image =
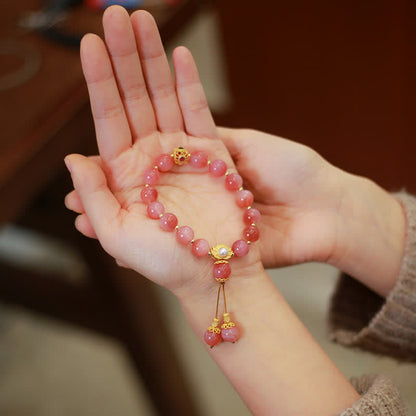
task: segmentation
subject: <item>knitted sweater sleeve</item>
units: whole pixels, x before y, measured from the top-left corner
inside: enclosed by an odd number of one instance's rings
[[[396,284],[385,300],[349,276],[343,274],[339,280],[330,304],[329,319],[330,338],[334,341],[349,347],[354,347],[380,354],[388,355],[402,361],[416,362],[416,198],[403,192],[394,195],[403,206],[407,221],[407,230],[405,251],[400,273]],[[386,415],[399,416],[406,414],[398,392],[390,380],[384,376],[364,376],[359,379],[353,380],[354,387],[362,395],[360,400],[351,407],[343,412],[342,416]]]

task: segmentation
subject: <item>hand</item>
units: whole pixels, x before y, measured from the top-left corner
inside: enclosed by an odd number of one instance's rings
[[[174,233],[162,231],[157,222],[146,215],[146,206],[140,201],[140,192],[144,185],[143,174],[146,169],[153,166],[155,158],[163,153],[171,153],[175,147],[182,146],[191,150],[204,150],[212,158],[223,159],[231,171],[236,168],[224,144],[220,141],[190,52],[182,47],[175,49],[173,56],[176,84],[173,80],[155,23],[151,15],[144,11],[137,11],[130,18],[123,8],[114,5],[105,11],[103,21],[107,51],[102,40],[93,34],[85,36],[81,45],[82,64],[89,91],[100,156],[89,158],[79,155],[70,155],[66,159],[76,189],[66,197],[66,206],[81,214],[76,223],[78,230],[91,237],[97,237],[105,250],[122,264],[133,269],[174,292],[182,290],[206,292],[207,287],[215,290],[212,277],[212,260],[194,258],[189,247],[183,247],[176,240]],[[206,238],[212,246],[221,243],[230,245],[240,237],[243,228],[242,213],[235,203],[233,195],[223,187],[223,178],[214,178],[188,165],[163,174],[157,186],[159,198],[168,212],[175,213],[181,225],[189,225],[195,230],[195,238]],[[259,252],[255,243],[246,258],[233,260],[233,271],[244,270],[254,265],[261,269]]]

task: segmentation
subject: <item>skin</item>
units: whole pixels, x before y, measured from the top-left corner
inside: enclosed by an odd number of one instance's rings
[[[100,156],[69,155],[65,160],[74,184],[74,191],[67,195],[65,202],[68,208],[78,213],[75,225],[80,232],[89,237],[98,239],[103,247],[119,264],[133,269],[176,295],[195,334],[201,339],[212,318],[217,286],[212,277],[212,259],[193,257],[189,248],[177,244],[174,234],[162,231],[155,220],[149,219],[139,197],[143,184],[143,172],[154,164],[154,158],[181,145],[190,150],[205,150],[210,157],[224,159],[230,171],[238,170],[245,180],[245,188],[252,189],[263,216],[260,227],[261,241],[252,245],[246,258],[232,260],[232,278],[227,284],[228,300],[234,321],[242,325],[242,337],[236,344],[224,343],[208,351],[229,379],[252,412],[258,415],[330,415],[339,413],[358,399],[358,394],[321,349],[292,311],[263,268],[312,261],[327,261],[348,272],[360,269],[360,273],[352,274],[379,293],[386,294],[394,284],[403,251],[405,222],[401,206],[383,190],[365,179],[354,177],[332,166],[309,148],[284,139],[249,130],[218,129],[213,122],[192,56],[186,48],[180,47],[172,53],[176,82],[172,77],[154,20],[146,11],[137,11],[130,17],[122,7],[114,6],[106,10],[103,17],[106,46],[100,38],[91,34],[84,37],[81,46],[81,60],[88,87]],[[167,212],[176,213],[180,225],[191,225],[197,238],[206,238],[212,246],[222,243],[229,245],[239,238],[243,224],[232,194],[223,187],[222,179],[213,178],[187,165],[162,175],[157,188]],[[370,248],[362,244],[365,236]]]

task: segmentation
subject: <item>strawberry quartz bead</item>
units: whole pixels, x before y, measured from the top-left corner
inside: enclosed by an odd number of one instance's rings
[[[177,229],[176,234],[176,238],[178,242],[184,245],[190,244],[194,237],[194,232],[191,227],[187,226],[182,226]]]
[[[156,189],[151,187],[146,187],[142,189],[141,193],[141,197],[142,201],[146,204],[149,204],[157,200],[158,193]]]
[[[189,162],[193,167],[200,168],[206,167],[208,163],[208,157],[206,153],[202,151],[197,151],[193,153],[192,152]]]
[[[156,201],[151,203],[147,206],[147,210],[148,216],[152,219],[159,219],[160,217],[164,212],[164,207],[160,202]]]
[[[251,226],[246,227],[243,232],[243,235],[246,240],[252,242],[257,241],[259,238],[259,232],[258,228],[254,225],[249,225]]]
[[[237,341],[240,337],[240,335],[239,330],[237,326],[234,326],[230,328],[223,328],[221,331],[221,336],[224,341],[233,343]]]
[[[221,342],[222,339],[220,334],[207,330],[204,335],[204,341],[211,347],[213,347]]]
[[[227,166],[225,162],[222,160],[219,159],[212,161],[209,166],[209,170],[210,174],[216,177],[219,177],[224,176],[227,170]]]
[[[174,230],[178,223],[178,219],[177,218],[174,214],[170,213],[164,213],[160,219],[159,225],[162,230],[170,232]]]
[[[158,182],[160,178],[160,173],[159,175],[158,169],[152,168],[148,168],[144,173],[143,177],[144,183],[150,185],[154,185]]]
[[[214,264],[213,271],[213,275],[216,280],[221,281],[219,282],[224,281],[228,279],[231,273],[231,267],[228,262],[226,263],[222,263]]]
[[[239,207],[244,208],[251,206],[254,200],[253,194],[250,191],[246,190],[241,190],[236,193],[236,202]]]
[[[260,212],[256,209],[255,208],[251,208],[246,210],[243,216],[243,219],[246,224],[256,224],[260,221],[261,217],[261,216]]]
[[[156,159],[155,164],[161,172],[166,172],[173,168],[174,163],[172,158],[171,155],[167,154],[162,154]]]
[[[232,246],[232,250],[235,256],[238,257],[242,257],[248,254],[249,250],[249,246],[247,242],[244,240],[236,240]]]
[[[225,185],[226,189],[233,191],[237,190],[242,186],[243,182],[242,177],[239,175],[235,173],[230,173],[232,174],[227,175],[225,179]]]
[[[208,253],[210,249],[209,244],[206,240],[202,239],[199,239],[193,242],[195,243],[192,246],[192,252],[195,256],[200,257],[206,256]]]

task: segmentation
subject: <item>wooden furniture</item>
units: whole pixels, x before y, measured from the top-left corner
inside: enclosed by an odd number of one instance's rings
[[[41,313],[115,337],[124,344],[158,414],[165,415],[196,415],[197,413],[172,347],[152,285],[136,274],[120,268],[104,252],[96,241],[86,239],[73,229],[74,216],[63,207],[64,196],[71,188],[63,161],[64,155],[74,152],[89,154],[96,153],[95,138],[86,89],[81,70],[77,49],[72,49],[46,39],[38,34],[26,32],[18,27],[18,21],[26,11],[38,9],[44,2],[33,0],[24,0],[17,2],[5,2],[0,17],[0,54],[2,61],[0,77],[3,82],[5,75],[26,61],[28,79],[19,85],[0,91],[0,124],[2,128],[0,144],[0,224],[11,222],[21,224],[55,237],[63,238],[80,250],[90,271],[88,278],[81,284],[75,284],[58,276],[51,277],[40,273],[30,272],[5,264],[0,264],[0,300],[21,305]],[[174,7],[152,7],[165,41],[171,37],[197,13],[202,2],[194,0],[184,0]],[[67,23],[69,29],[79,32],[90,31],[100,32],[101,15],[80,8],[73,11]],[[14,56],[12,51],[19,51],[18,57]]]
[[[389,189],[399,189],[404,186],[416,193],[416,176],[414,172],[416,145],[415,134],[416,94],[416,29],[414,23],[416,4],[408,0],[392,1],[381,0],[337,2],[324,0],[311,2],[300,0],[289,2],[266,0],[256,3],[246,0],[217,0],[216,4],[221,22],[229,81],[234,105],[229,114],[217,118],[220,124],[256,128],[302,142],[314,148],[334,164],[357,174],[368,176]]]

